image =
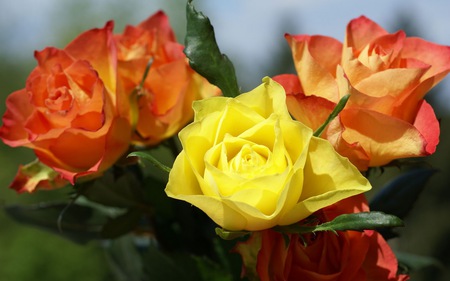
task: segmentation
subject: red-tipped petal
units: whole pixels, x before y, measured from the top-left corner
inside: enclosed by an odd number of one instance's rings
[[[414,122],[414,125],[424,138],[426,142],[425,150],[425,154],[429,155],[434,153],[439,142],[439,138],[440,132],[439,122],[437,119],[433,109],[424,99],[420,105],[416,118]]]

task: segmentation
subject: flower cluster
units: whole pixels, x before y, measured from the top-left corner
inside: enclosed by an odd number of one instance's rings
[[[408,276],[399,272],[397,258],[377,228],[399,226],[400,218],[370,211],[364,194],[372,185],[362,172],[371,167],[384,166],[397,159],[429,155],[435,152],[439,139],[439,124],[432,108],[424,99],[425,94],[450,72],[450,48],[415,38],[408,38],[403,31],[391,34],[364,16],[349,22],[344,43],[326,36],[286,35],[297,73],[264,78],[263,83],[251,91],[233,96],[221,96],[221,90],[207,81],[219,81],[219,77],[207,77],[211,73],[235,73],[224,69],[228,64],[215,64],[226,56],[215,56],[216,46],[203,47],[205,37],[195,38],[197,31],[206,33],[204,25],[188,32],[189,42],[195,42],[184,55],[184,45],[178,44],[164,12],[158,12],[136,26],[127,26],[122,34],[114,34],[112,20],[103,27],[82,33],[63,49],[49,47],[35,53],[37,64],[27,79],[25,87],[8,96],[0,137],[7,145],[28,147],[34,150],[38,160],[20,168],[11,186],[19,192],[52,189],[72,183],[76,189],[80,183],[97,180],[109,169],[121,163],[131,165],[123,159],[127,152],[156,147],[165,140],[178,135],[182,148],[177,155],[165,184],[165,196],[187,202],[204,212],[219,227],[215,230],[221,236],[247,236],[232,249],[243,257],[242,275],[252,280],[407,280]],[[158,240],[158,227],[165,218],[144,201],[116,206],[147,210]],[[135,189],[124,186],[121,194],[119,184],[113,183],[105,189],[131,198]],[[204,16],[196,13],[188,3],[188,18],[202,22]],[[206,59],[194,54],[196,49],[208,55]],[[151,183],[144,188],[155,188]]]
[[[99,175],[119,160],[128,150],[131,144],[150,146],[156,144],[178,132],[192,117],[191,102],[196,99],[219,94],[219,90],[191,69],[183,52],[183,46],[177,43],[167,17],[163,12],[158,12],[137,26],[127,26],[123,34],[113,34],[113,21],[108,22],[103,28],[90,30],[80,35],[63,49],[48,47],[41,51],[35,51],[35,57],[38,64],[27,79],[25,88],[12,93],[6,101],[7,108],[0,131],[0,137],[6,144],[14,147],[21,146],[32,148],[41,164],[21,167],[12,186],[20,192],[33,191],[37,188],[53,188],[63,185],[67,181],[74,184],[78,178]],[[149,74],[145,74],[150,61]]]

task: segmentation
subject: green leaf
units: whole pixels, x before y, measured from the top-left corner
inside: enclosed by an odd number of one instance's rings
[[[116,170],[114,171],[110,170],[101,177],[84,183],[78,184],[75,187],[78,193],[82,195],[91,201],[97,203],[107,206],[122,208],[129,208],[138,207],[142,209],[146,209],[148,208],[143,201],[143,189],[139,180],[134,174],[126,170],[120,171]]]
[[[216,229],[215,227],[215,231],[218,236],[225,240],[231,240],[242,237],[251,233],[247,231],[231,231],[225,230],[221,228],[217,227]]]
[[[398,227],[404,225],[402,220],[395,216],[379,212],[362,212],[360,213],[344,214],[337,217],[332,221],[314,226],[310,226],[295,224],[287,226],[280,226],[273,228],[277,231],[284,233],[307,233],[319,231],[333,231],[331,232],[351,230],[360,231],[371,229],[376,229],[388,227]]]
[[[360,212],[362,213],[344,214],[339,216],[330,222],[324,223],[317,226],[316,231],[326,231],[351,230],[362,231],[368,229],[374,229],[388,227],[395,227],[404,226],[403,221],[397,217],[393,215],[387,214],[380,212]]]
[[[435,174],[436,170],[426,167],[419,168],[416,168],[397,177],[384,186],[373,198],[370,202],[370,210],[379,211],[395,215],[402,219],[405,218],[413,207],[417,199],[426,185],[431,176]],[[380,232],[385,239],[395,238],[399,235],[390,229],[385,229]]]
[[[337,117],[339,113],[343,110],[348,101],[349,97],[350,99],[350,94],[348,94],[341,98],[341,99],[323,124],[314,132],[314,136],[319,137],[322,133],[323,131],[326,127],[333,119]]]
[[[166,166],[160,162],[148,152],[137,151],[129,154],[127,157],[138,157],[149,161],[156,167],[168,173],[171,171],[171,168]]]
[[[383,187],[383,189],[374,196],[370,203],[371,210],[380,211],[395,215],[403,219],[407,215],[431,176],[435,174],[436,170],[429,168],[416,168],[397,177]]]
[[[189,0],[186,7],[187,25],[187,30],[185,40],[185,48],[184,52],[189,60],[190,66],[197,72],[204,77],[211,83],[215,85],[221,89],[224,96],[229,97],[236,97],[239,93],[239,89],[233,64],[226,55],[222,54],[218,46],[216,41],[213,27],[208,18],[201,13],[196,11],[191,0]]]
[[[49,203],[40,203],[28,206],[12,205],[6,206],[4,209],[7,215],[18,222],[41,229],[68,239],[76,243],[84,244],[94,239],[100,239],[100,229],[106,218],[94,218],[94,210],[89,207],[73,204],[67,208],[67,202],[51,202]],[[59,225],[58,221],[60,214],[65,211]]]

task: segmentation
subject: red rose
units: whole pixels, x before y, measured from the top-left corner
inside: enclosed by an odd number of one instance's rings
[[[285,238],[281,233],[269,229],[259,232],[255,232],[249,240],[236,246],[236,250],[243,255],[245,274],[257,276],[261,281],[275,280],[279,281],[290,280],[320,281],[324,280],[331,281],[358,281],[405,280],[409,278],[405,275],[397,276],[397,259],[387,243],[379,233],[369,230],[361,232],[353,231],[339,231],[337,235],[331,232],[320,232],[300,236],[299,234],[286,234]],[[339,214],[356,212],[369,211],[363,195],[358,195],[341,201],[334,205],[317,212],[314,216],[323,222],[332,220]],[[286,236],[289,243],[287,246]]]

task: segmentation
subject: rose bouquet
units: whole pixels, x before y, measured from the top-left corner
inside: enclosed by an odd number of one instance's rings
[[[405,35],[403,31],[392,34],[364,16],[348,23],[344,42],[325,36],[285,35],[297,73],[262,78],[262,84],[241,94],[231,61],[219,51],[209,19],[197,11],[189,0],[187,7],[187,32],[184,46],[177,42],[166,15],[161,10],[136,26],[127,26],[122,33],[114,33],[114,23],[84,32],[62,49],[51,47],[35,52],[37,64],[26,80],[25,87],[8,95],[0,137],[8,146],[32,148],[37,160],[20,167],[10,186],[19,193],[62,188],[70,190],[70,196],[62,202],[33,207],[6,206],[5,211],[13,218],[48,230],[79,243],[95,240],[112,243],[128,237],[126,246],[108,253],[116,259],[115,267],[126,267],[129,261],[121,260],[121,256],[133,257],[134,270],[127,280],[339,280],[407,280],[415,265],[396,255],[387,242],[398,234],[392,228],[399,227],[434,170],[404,159],[434,154],[439,141],[440,126],[433,109],[423,98],[450,70],[450,48]],[[369,202],[365,196],[372,187],[368,177],[371,171],[392,165],[408,165],[409,170],[375,193]]]

